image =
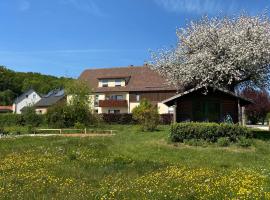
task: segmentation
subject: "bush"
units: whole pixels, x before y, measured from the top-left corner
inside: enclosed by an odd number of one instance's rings
[[[173,114],[160,114],[160,123],[165,125],[170,124],[173,122]]]
[[[134,123],[134,121],[132,117],[132,114],[100,114],[100,116],[103,122],[110,124],[115,124],[113,123],[120,124],[130,124]]]
[[[38,115],[33,107],[26,107],[24,110],[24,111],[21,116],[22,116],[23,120],[24,118],[25,125],[32,126],[39,126],[43,121],[43,117],[42,115]]]
[[[154,131],[159,123],[159,116],[157,107],[152,105],[149,101],[146,100],[142,100],[138,106],[133,109],[133,118],[139,122],[139,123],[142,127],[143,131]]]
[[[25,122],[22,115],[10,114],[0,114],[0,126],[6,126],[21,125],[19,126],[25,125]]]
[[[86,126],[96,123],[98,119],[96,115],[92,114],[92,113],[88,106],[82,106],[84,105],[79,106],[62,104],[59,104],[54,106],[49,109],[46,115],[46,120],[49,126],[52,127],[59,128],[74,127],[76,123],[80,123],[81,125]]]
[[[217,142],[218,139],[223,137],[227,137],[228,138],[230,142],[236,142],[239,137],[242,137],[249,138],[253,136],[251,131],[248,128],[237,125],[232,124],[228,124],[206,123],[189,122],[185,123],[178,123],[171,125],[169,137],[172,142],[183,142],[186,138],[187,140],[194,139],[202,139],[211,142]]]
[[[230,139],[227,137],[220,137],[222,138],[218,138],[217,142],[218,146],[225,147],[229,146],[230,144]]]
[[[243,137],[239,137],[237,140],[237,145],[243,147],[247,147],[251,146],[252,142],[253,141],[249,138]]]

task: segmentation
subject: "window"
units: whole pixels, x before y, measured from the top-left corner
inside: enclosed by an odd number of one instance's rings
[[[111,114],[120,114],[120,110],[108,110],[108,113]]]
[[[107,99],[116,100],[123,100],[123,98],[124,100],[123,95],[112,95]]]
[[[102,80],[102,87],[108,87],[108,80]]]
[[[36,99],[36,94],[33,94],[33,99]]]
[[[140,101],[140,95],[138,94],[136,94],[136,101]]]
[[[117,87],[121,86],[121,84],[122,80],[120,79],[116,79],[115,82],[115,86]]]
[[[26,98],[28,98],[28,95],[26,95]]]
[[[99,95],[95,95],[94,104],[95,107],[98,107],[99,105]]]

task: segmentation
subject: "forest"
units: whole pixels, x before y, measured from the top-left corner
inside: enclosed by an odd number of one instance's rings
[[[44,75],[39,73],[27,72],[28,73],[22,72],[16,72],[7,68],[3,66],[0,66],[0,105],[11,105],[15,99],[19,96],[24,92],[31,88],[35,90],[40,94],[45,94],[49,92],[51,90],[57,88],[63,88],[65,84],[71,80],[73,80],[71,78],[61,77],[57,77],[49,75]]]

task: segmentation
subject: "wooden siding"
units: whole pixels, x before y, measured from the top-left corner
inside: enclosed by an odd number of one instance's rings
[[[223,93],[217,92],[210,92],[206,95],[203,94],[199,92],[198,93],[194,92],[194,93],[185,96],[180,99],[176,100],[177,102],[177,122],[186,121],[194,121],[194,118],[193,113],[197,111],[193,109],[194,101],[204,102],[208,101],[209,102],[213,101],[214,102],[218,102],[220,105],[220,114],[219,121],[222,121],[225,115],[228,114],[233,118],[234,123],[238,123],[238,114],[237,99]]]
[[[155,103],[160,102],[173,96],[176,94],[176,91],[159,91],[157,92],[131,92],[130,95],[130,102],[137,102],[136,97],[136,95],[140,95],[140,100],[145,99]]]

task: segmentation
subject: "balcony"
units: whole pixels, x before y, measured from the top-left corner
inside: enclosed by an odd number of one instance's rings
[[[116,100],[111,99],[107,100],[99,100],[99,107],[126,107],[128,106],[127,101],[128,100]]]

